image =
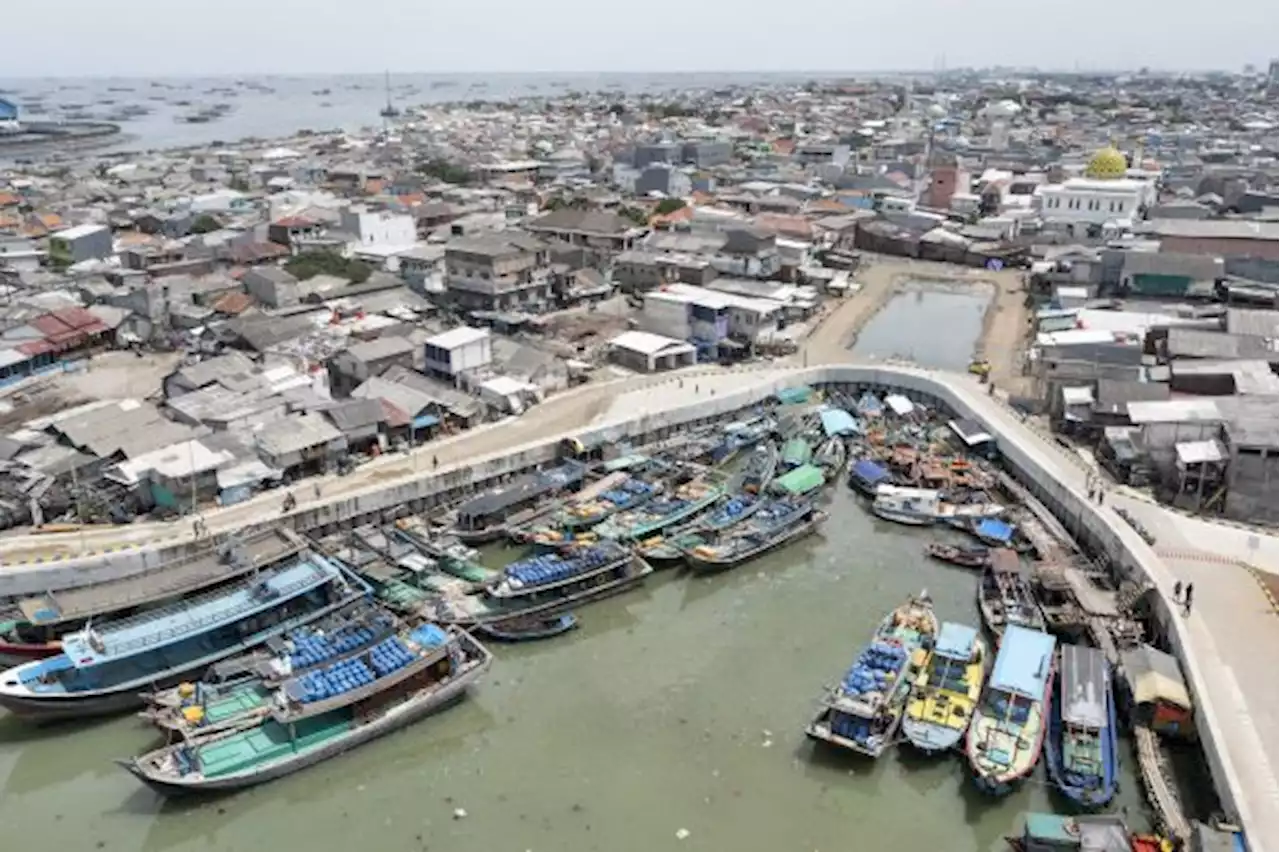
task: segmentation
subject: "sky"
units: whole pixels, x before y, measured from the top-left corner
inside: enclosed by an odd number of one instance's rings
[[[174,0],[59,0],[55,2],[4,2],[4,46],[0,51],[0,78],[51,76],[153,76],[221,74],[422,72],[833,71],[924,70],[945,67],[1007,65],[1063,70],[1210,69],[1240,70],[1246,62],[1262,67],[1279,52],[1280,6],[1276,0],[1227,0],[1209,5],[1200,0],[1029,0],[812,0],[792,6],[764,0],[644,0],[636,4],[590,0],[452,0],[219,0],[196,7]]]

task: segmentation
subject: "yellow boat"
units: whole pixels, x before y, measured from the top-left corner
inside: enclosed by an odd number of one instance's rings
[[[957,746],[965,734],[980,696],[985,674],[988,652],[986,643],[974,628],[949,622],[943,624],[938,637],[914,684],[902,726],[904,736],[916,748],[927,753],[943,752]]]

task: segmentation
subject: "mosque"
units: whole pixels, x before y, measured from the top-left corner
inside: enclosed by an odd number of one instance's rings
[[[1047,223],[1055,223],[1069,228],[1073,236],[1080,238],[1109,236],[1129,228],[1156,199],[1156,189],[1153,181],[1130,177],[1129,164],[1124,154],[1111,145],[1099,150],[1091,157],[1083,171],[1083,177],[1073,177],[1056,184],[1045,184],[1036,189],[1041,219]]]

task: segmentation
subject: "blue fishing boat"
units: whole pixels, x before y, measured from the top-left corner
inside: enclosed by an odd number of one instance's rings
[[[512,563],[506,566],[501,577],[488,588],[488,594],[496,598],[518,598],[542,594],[567,585],[576,583],[596,574],[607,573],[631,561],[632,555],[627,548],[611,540],[605,540],[596,544],[561,553],[535,555]]]
[[[1097,808],[1106,805],[1115,794],[1117,785],[1117,727],[1110,666],[1102,652],[1094,648],[1064,644],[1060,649],[1059,680],[1051,705],[1046,759],[1049,773],[1056,786],[1069,798],[1086,808]]]
[[[876,758],[892,744],[900,725],[911,688],[927,656],[925,648],[938,636],[939,626],[928,592],[922,592],[895,609],[878,625],[871,642],[860,654],[839,684],[828,690],[813,721],[805,731],[810,738]]]
[[[817,510],[813,501],[784,499],[780,500],[765,500],[751,519],[741,525],[733,526],[719,532],[707,530],[680,537],[676,542],[690,568],[697,573],[713,573],[735,567],[764,553],[810,534],[827,518],[826,514]]]
[[[257,573],[208,593],[129,617],[88,625],[84,630],[62,637],[63,654],[0,672],[0,704],[14,714],[40,720],[79,718],[115,713],[140,706],[142,692],[164,689],[204,672],[209,666],[252,649],[275,637],[336,611],[371,593],[370,587],[334,562],[310,553],[293,562]]]
[[[874,497],[880,485],[893,483],[892,475],[888,468],[878,462],[867,459],[862,459],[853,463],[850,467],[847,481],[849,486],[867,497]]]
[[[724,427],[724,437],[712,446],[706,455],[713,465],[723,465],[728,463],[742,451],[754,445],[773,432],[776,425],[771,419],[760,417],[749,421],[732,423]]]
[[[563,613],[558,615],[538,616],[527,618],[517,618],[493,624],[479,624],[475,630],[490,638],[505,642],[516,642],[535,641],[554,637],[568,632],[578,627],[579,622],[576,616],[571,613]]]
[[[869,391],[867,391],[860,396],[855,405],[856,413],[863,418],[877,418],[883,416],[884,408],[883,404],[880,399]]]
[[[1048,708],[1055,670],[1055,638],[1046,633],[1010,624],[1004,631],[992,672],[969,727],[966,743],[966,752],[978,788],[993,795],[1004,795],[1011,792],[1015,783],[1031,774],[1042,751],[1048,725]]]

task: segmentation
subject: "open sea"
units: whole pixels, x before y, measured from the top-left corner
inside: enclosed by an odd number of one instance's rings
[[[18,104],[21,118],[44,121],[56,119],[110,121],[120,125],[124,134],[113,144],[92,149],[96,153],[205,145],[215,141],[232,142],[249,137],[267,138],[287,136],[302,130],[356,130],[379,126],[388,95],[384,75],[270,75],[266,76],[178,78],[0,78],[0,96]],[[813,74],[722,73],[716,74],[585,73],[581,74],[399,74],[390,76],[391,101],[401,109],[430,103],[560,96],[572,92],[660,93],[738,85],[795,83],[815,79]],[[224,117],[207,123],[185,123],[180,118],[217,103],[232,107]],[[151,112],[127,119],[120,112],[128,107],[145,107]]]

